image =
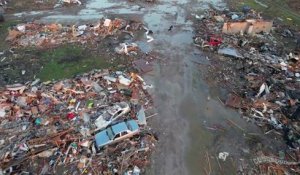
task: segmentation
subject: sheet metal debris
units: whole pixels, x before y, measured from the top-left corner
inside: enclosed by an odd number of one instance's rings
[[[221,48],[218,50],[218,54],[221,54],[227,56],[238,58],[244,58],[236,49],[232,48]]]

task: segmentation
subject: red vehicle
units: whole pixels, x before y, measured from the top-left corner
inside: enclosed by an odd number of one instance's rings
[[[222,38],[215,35],[209,35],[207,40],[209,45],[215,47],[219,46],[222,42]]]

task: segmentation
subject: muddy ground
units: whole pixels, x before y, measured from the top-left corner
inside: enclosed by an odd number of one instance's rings
[[[23,21],[34,21],[49,23],[55,22],[67,24],[82,24],[88,22],[93,22],[103,17],[118,17],[142,21],[153,33],[154,41],[148,44],[143,33],[129,40],[138,42],[143,54],[152,53],[158,58],[153,71],[143,76],[156,88],[151,90],[159,116],[153,117],[149,121],[159,136],[159,142],[147,173],[153,175],[162,174],[171,175],[196,174],[236,174],[243,172],[257,174],[252,161],[255,157],[253,153],[259,150],[277,152],[286,148],[280,139],[270,139],[253,123],[247,123],[238,112],[224,106],[222,102],[228,93],[228,89],[222,86],[216,81],[219,74],[213,74],[218,69],[209,69],[211,64],[217,64],[222,65],[226,60],[211,59],[211,55],[202,52],[197,48],[193,44],[195,14],[201,15],[212,6],[218,9],[228,8],[222,0],[160,0],[154,3],[132,2],[117,0],[87,0],[83,6],[77,7],[52,9],[42,8],[42,12],[38,7],[20,14],[21,10],[16,10],[17,14],[10,12],[5,23],[1,24],[2,39],[5,35],[7,27]],[[115,54],[113,49],[118,43],[130,39],[125,37],[109,38],[101,42],[98,47],[75,45],[69,45],[44,50],[34,48],[18,49],[9,51],[10,46],[6,42],[0,44],[1,49],[6,51],[1,56],[1,74],[0,85],[4,85],[18,82],[22,83],[39,77],[44,81],[54,79],[67,78],[94,68],[109,68],[124,69],[128,68],[128,59],[137,59],[139,55],[135,57],[120,56]],[[230,156],[224,161],[217,159],[219,152],[228,152]],[[20,74],[23,70],[27,71],[24,75]]]
[[[296,12],[300,13],[300,2],[297,0],[287,0],[288,6]]]

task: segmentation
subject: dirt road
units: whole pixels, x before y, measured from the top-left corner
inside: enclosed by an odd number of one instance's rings
[[[152,120],[156,130],[160,131],[160,139],[156,153],[153,158],[152,167],[147,174],[164,174],[168,175],[181,174],[207,174],[210,170],[212,174],[237,174],[237,170],[239,166],[247,169],[248,162],[252,157],[251,150],[255,150],[260,143],[267,145],[271,145],[265,137],[260,133],[258,128],[252,124],[247,123],[241,118],[237,112],[224,107],[218,98],[225,94],[223,90],[217,87],[210,87],[202,80],[205,75],[205,69],[209,63],[209,59],[193,46],[193,24],[194,12],[200,15],[210,6],[204,1],[185,1],[176,2],[160,1],[163,4],[155,5],[144,17],[144,21],[155,34],[156,39],[152,44],[153,50],[159,53],[165,60],[160,62],[156,65],[154,73],[147,76],[148,81],[150,81],[156,86],[153,92],[156,106],[159,112],[160,116]],[[225,161],[217,160],[219,152],[228,152],[230,157]],[[223,8],[226,6],[220,1],[208,1],[217,8]],[[250,133],[255,136],[250,139],[245,136]],[[169,31],[171,25],[173,29]]]

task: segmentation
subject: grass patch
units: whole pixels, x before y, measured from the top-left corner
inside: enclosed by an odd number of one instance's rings
[[[8,48],[9,46],[7,42],[5,40],[8,34],[8,29],[13,26],[18,24],[21,21],[12,20],[14,21],[6,21],[2,23],[0,23],[0,50],[4,50]]]
[[[105,58],[100,56],[96,56],[92,54],[86,50],[82,47],[78,46],[72,46],[66,45],[68,46],[63,46],[46,51],[40,54],[40,58],[45,63],[42,69],[37,76],[39,78],[43,81],[51,80],[56,79],[70,78],[75,75],[89,71],[93,69],[99,69],[108,68],[112,65],[107,62]]]
[[[257,0],[268,6],[267,8],[261,5],[253,0],[241,0],[237,2],[234,0],[229,0],[230,5],[234,8],[239,9],[243,8],[241,7],[247,5],[259,12],[263,12],[263,14],[267,17],[274,19],[278,17],[282,19],[284,24],[286,24],[292,26],[299,29],[300,27],[300,13],[294,10],[289,7],[288,0]]]
[[[10,0],[10,3],[9,1],[8,5],[7,13],[13,13],[25,11],[40,10],[44,10],[53,9],[54,5],[59,1],[55,0],[45,0],[41,1],[31,0]]]

